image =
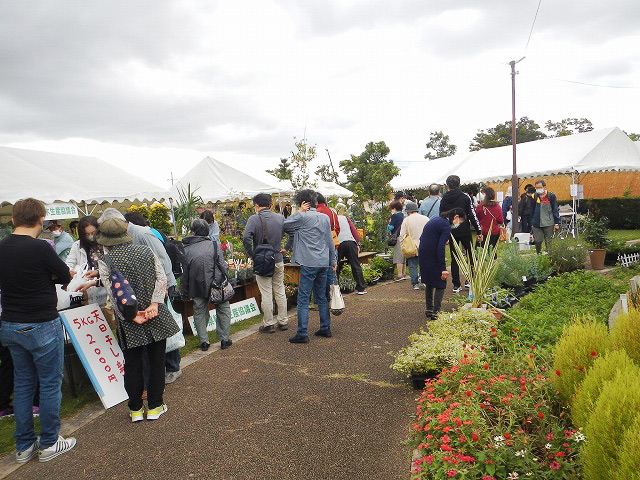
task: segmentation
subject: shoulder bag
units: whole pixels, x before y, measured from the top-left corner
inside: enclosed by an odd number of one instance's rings
[[[113,265],[113,261],[107,253],[104,256],[105,263],[109,269],[109,278],[111,285],[111,295],[117,308],[124,320],[131,321],[138,315],[138,302],[133,289],[122,273]]]
[[[233,287],[228,280],[227,274],[218,259],[218,249],[217,242],[214,241],[214,260],[215,264],[214,271],[214,279],[210,291],[210,302],[217,305],[227,302],[233,297],[235,292]],[[222,274],[222,280],[218,285],[215,281],[215,271],[218,267]]]

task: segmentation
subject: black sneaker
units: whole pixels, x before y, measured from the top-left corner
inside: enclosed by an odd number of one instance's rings
[[[292,343],[309,343],[309,338],[308,336],[304,336],[296,335],[294,336],[289,338],[289,342]]]
[[[231,339],[227,340],[222,340],[221,343],[221,349],[224,349],[222,350],[229,348],[232,344],[233,343]]]
[[[288,324],[278,324],[277,328],[282,331],[285,331],[289,329]]]
[[[259,332],[262,333],[275,333],[275,326],[273,325],[265,326],[263,325],[259,327]]]
[[[200,346],[202,351],[204,352],[208,350],[210,346],[210,343],[206,342],[202,342]]]
[[[313,334],[316,336],[318,336],[327,338],[331,338],[332,336],[330,329],[320,329]]]

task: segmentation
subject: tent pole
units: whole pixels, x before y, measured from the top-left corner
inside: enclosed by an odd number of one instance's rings
[[[172,199],[170,196],[169,200],[171,216],[171,219],[173,227],[174,235],[177,240],[178,235],[177,234],[177,230],[174,212],[173,207]]]

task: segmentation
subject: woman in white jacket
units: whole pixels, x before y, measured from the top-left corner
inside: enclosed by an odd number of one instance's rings
[[[97,262],[99,251],[99,246],[96,241],[96,236],[98,229],[97,219],[92,216],[86,216],[80,220],[77,227],[79,240],[73,243],[66,261],[67,266],[72,270],[76,270],[78,266],[87,264],[90,269],[97,269]]]

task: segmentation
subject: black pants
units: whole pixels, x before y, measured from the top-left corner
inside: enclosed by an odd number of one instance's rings
[[[488,240],[489,242],[491,247],[495,248],[500,238],[500,234],[496,234],[496,235],[485,236],[484,235],[483,240],[480,244],[481,247],[484,247],[484,245]]]
[[[0,410],[5,410],[11,406],[11,397],[14,388],[13,365],[12,358],[9,349],[0,344]]]
[[[338,269],[337,274],[339,279],[340,272],[346,260],[350,265],[356,285],[357,291],[364,291],[366,287],[363,276],[362,268],[359,261],[357,246],[354,241],[345,241],[340,243],[338,250]]]
[[[147,392],[148,406],[150,409],[155,408],[163,404],[163,396],[165,384],[165,355],[166,339],[143,346],[123,350],[125,361],[124,383],[126,391],[129,397],[128,403],[130,410],[136,411],[141,409],[143,405],[142,396],[144,387],[143,376],[143,352],[146,348],[149,358],[149,374]]]
[[[522,216],[520,219],[520,232],[523,233],[530,233],[532,228],[531,221],[531,217],[529,216]]]
[[[454,252],[455,252],[455,248],[451,239],[450,240],[451,266],[451,274],[453,286],[455,288],[459,288],[461,285],[460,277],[459,268]],[[473,262],[471,254],[471,249],[472,237],[470,235],[454,239],[460,244],[460,245],[464,253],[468,256],[471,263],[471,267],[473,268]]]
[[[444,288],[436,288],[427,284],[426,289],[426,311],[427,315],[437,315],[441,308],[442,301],[444,296],[445,290]]]

